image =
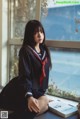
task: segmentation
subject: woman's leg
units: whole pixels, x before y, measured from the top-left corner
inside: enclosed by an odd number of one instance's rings
[[[40,112],[38,114],[34,112],[30,112],[28,109],[24,110],[24,109],[20,111],[14,111],[14,113],[10,115],[9,114],[9,119],[28,119],[26,118],[30,119],[34,119],[35,116],[36,118],[36,116],[41,114],[48,110],[48,103],[49,101],[47,97],[46,96],[42,96],[38,98],[38,100],[40,107]]]

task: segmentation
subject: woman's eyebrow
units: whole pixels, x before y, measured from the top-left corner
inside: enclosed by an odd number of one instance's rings
[[[43,29],[41,27],[37,27],[34,32],[35,33],[41,31],[39,32],[43,32]]]

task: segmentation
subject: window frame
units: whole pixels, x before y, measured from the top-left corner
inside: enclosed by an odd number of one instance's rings
[[[8,80],[7,75],[7,68],[8,70],[7,65],[7,56],[8,52],[7,54],[8,43],[7,45],[8,39],[8,2],[5,0],[1,0],[0,7],[0,41],[1,39],[0,46],[0,85],[4,86],[8,81],[7,78]]]
[[[51,40],[47,40],[46,43],[47,46],[52,47],[67,48],[73,48],[80,49],[80,42],[76,42],[68,41],[57,41],[53,40],[55,41]]]

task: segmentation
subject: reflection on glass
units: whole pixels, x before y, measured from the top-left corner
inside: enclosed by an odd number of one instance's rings
[[[52,6],[54,7],[50,7],[49,5],[48,9],[48,13],[46,17],[42,17],[42,13],[41,16],[41,21],[44,27],[46,34],[46,38],[49,40],[54,40],[69,41],[80,41],[80,5],[73,5],[69,6],[71,5],[59,6],[57,5],[56,7]]]
[[[58,49],[50,49],[52,64],[52,68],[50,72],[49,83],[48,93],[52,95],[54,95],[62,97],[71,99],[76,100],[80,100],[80,51],[77,52],[76,50]]]

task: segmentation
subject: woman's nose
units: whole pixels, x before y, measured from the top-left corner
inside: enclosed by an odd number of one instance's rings
[[[41,34],[41,32],[38,32],[38,36],[42,35]]]

